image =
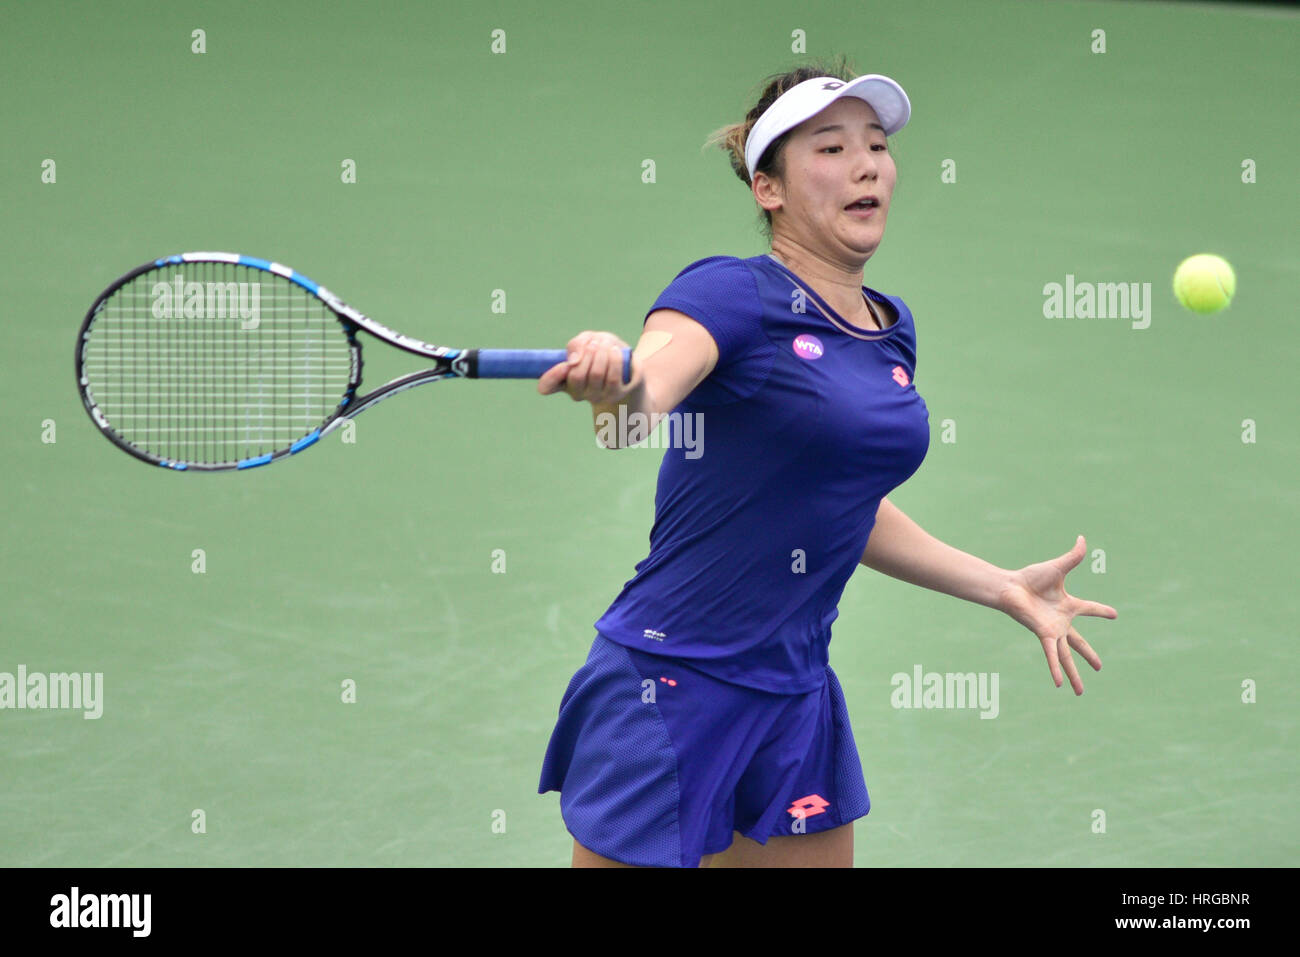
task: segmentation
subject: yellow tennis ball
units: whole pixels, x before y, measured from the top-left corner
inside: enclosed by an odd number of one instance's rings
[[[1236,279],[1235,274],[1229,263],[1219,256],[1211,254],[1198,254],[1185,259],[1176,269],[1173,280],[1173,290],[1179,302],[1188,309],[1201,314],[1215,313],[1227,307],[1235,293]]]

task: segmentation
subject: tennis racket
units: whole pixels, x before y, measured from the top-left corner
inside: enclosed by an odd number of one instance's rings
[[[350,419],[399,392],[447,378],[533,379],[566,358],[566,350],[456,349],[433,345],[394,331],[352,308],[323,286],[279,263],[232,253],[192,252],[156,259],[126,273],[101,293],[85,317],[76,344],[76,375],[83,403],[93,422],[115,445],[141,460],[177,471],[247,470],[299,453]],[[433,366],[399,377],[366,394],[360,394],[362,359],[360,330],[406,352],[434,360]],[[631,349],[623,350],[623,382],[630,381]]]

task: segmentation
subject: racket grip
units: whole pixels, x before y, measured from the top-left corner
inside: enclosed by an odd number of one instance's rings
[[[563,350],[531,350],[481,349],[477,351],[476,378],[517,378],[534,379],[539,377],[547,370],[557,364],[567,360],[567,352]],[[624,347],[622,381],[626,384],[631,379],[631,349]]]

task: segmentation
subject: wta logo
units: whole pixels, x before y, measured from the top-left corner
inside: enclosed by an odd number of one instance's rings
[[[804,334],[795,338],[793,342],[793,349],[796,355],[803,359],[814,360],[821,358],[824,353],[824,347],[820,340],[812,335]]]

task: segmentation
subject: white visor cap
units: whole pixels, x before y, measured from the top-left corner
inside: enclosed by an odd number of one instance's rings
[[[873,74],[846,81],[833,77],[818,77],[804,81],[780,96],[760,117],[751,130],[746,142],[745,159],[751,180],[756,166],[767,148],[779,136],[820,112],[840,97],[854,96],[868,103],[876,112],[886,135],[892,135],[905,126],[910,117],[910,101],[901,86],[891,78]]]

